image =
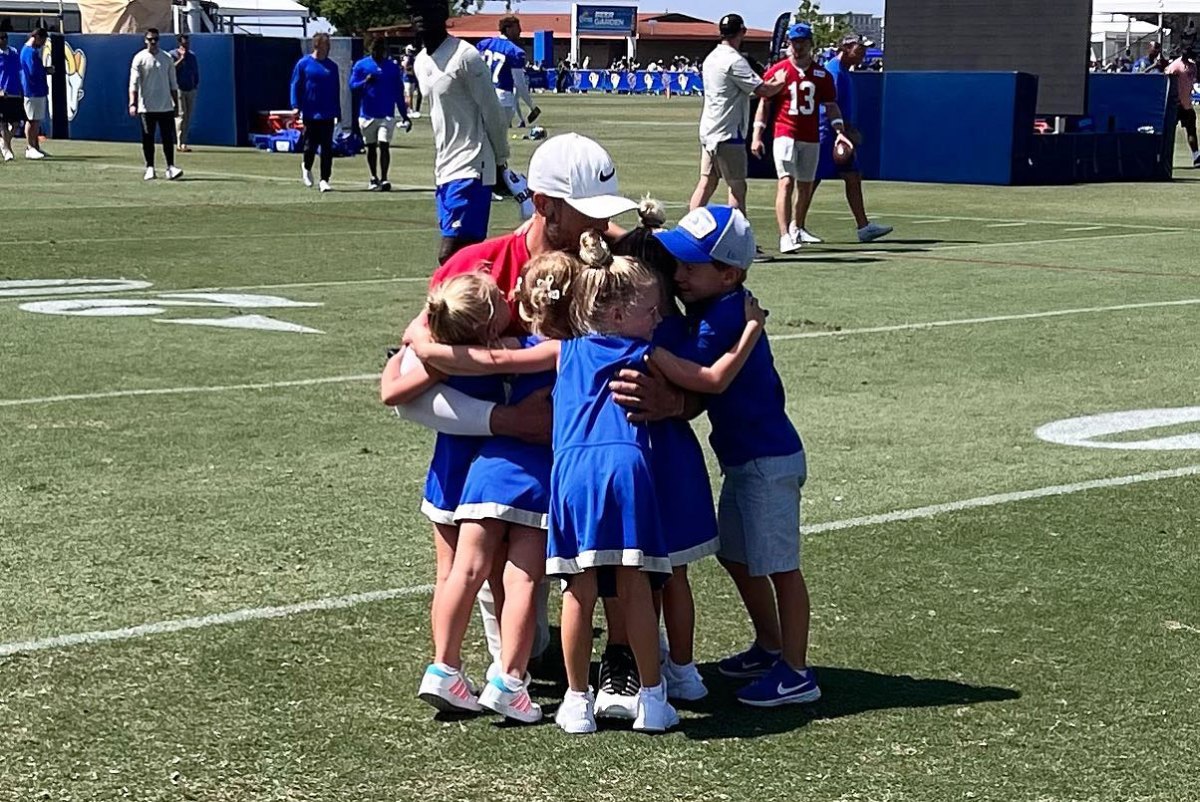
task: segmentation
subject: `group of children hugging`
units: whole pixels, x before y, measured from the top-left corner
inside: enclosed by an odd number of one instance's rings
[[[754,644],[717,664],[720,673],[749,681],[736,694],[741,702],[762,707],[816,701],[821,693],[806,659],[809,620],[808,595],[800,567],[800,491],[807,475],[803,445],[785,410],[785,396],[764,331],[766,314],[743,285],[756,251],[753,232],[742,212],[727,206],[699,207],[667,231],[661,205],[646,200],[639,209],[643,224],[609,246],[597,231],[583,234],[576,253],[550,252],[529,259],[510,299],[486,270],[453,276],[431,289],[425,312],[427,326],[407,345],[426,367],[417,375],[398,371],[399,355],[390,360],[381,384],[384,403],[405,403],[439,381],[477,398],[512,404],[550,386],[553,410],[552,444],[544,446],[507,437],[437,436],[421,509],[435,524],[437,579],[432,604],[433,660],[420,681],[419,697],[440,711],[494,712],[517,722],[537,723],[543,711],[530,697],[528,668],[537,632],[538,589],[547,578],[562,581],[562,654],[568,687],[554,720],[567,734],[593,733],[598,713],[633,719],[635,731],[660,732],[679,724],[671,699],[695,700],[708,693],[692,656],[695,615],[687,565],[715,553],[736,585],[754,627]],[[594,607],[599,597],[622,623],[636,669],[635,688],[599,702],[589,683]],[[664,421],[635,424],[613,399],[610,382],[619,370],[654,370],[688,393],[685,415]],[[500,633],[499,651],[481,690],[465,674],[461,650],[474,603],[486,580],[494,598]],[[686,416],[704,411],[710,416],[712,446],[725,477],[715,506],[705,458]],[[529,333],[518,337],[503,336],[517,327]],[[521,322],[513,325],[510,301]]]

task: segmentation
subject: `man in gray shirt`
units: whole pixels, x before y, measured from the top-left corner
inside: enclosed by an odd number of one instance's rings
[[[167,163],[166,177],[170,180],[178,179],[184,173],[174,165],[175,147],[175,117],[178,106],[178,86],[173,59],[159,48],[160,35],[157,29],[149,28],[145,36],[146,48],[135,55],[131,65],[129,84],[129,113],[131,117],[140,117],[142,128],[142,144],[146,167],[144,179],[148,181],[156,179],[154,146],[155,128],[160,132],[163,152]]]

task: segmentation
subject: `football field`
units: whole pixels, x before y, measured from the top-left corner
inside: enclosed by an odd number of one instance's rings
[[[859,246],[839,185],[820,188],[809,227],[827,243],[752,269],[748,284],[771,312],[767,331],[809,459],[804,566],[813,598],[812,660],[826,698],[811,707],[761,711],[737,705],[714,660],[747,646],[750,630],[732,585],[712,558],[694,566],[698,659],[711,691],[671,734],[650,738],[613,726],[592,737],[566,737],[552,724],[510,728],[491,718],[437,720],[414,693],[430,654],[429,603],[434,561],[429,526],[418,510],[433,436],[381,407],[376,386],[385,351],[420,307],[437,248],[430,123],[423,118],[394,151],[391,195],[367,193],[364,158],[337,160],[332,194],[301,187],[299,157],[208,147],[179,157],[183,181],[144,183],[137,144],[48,142],[51,161],[0,166],[0,800],[407,801],[412,800],[1195,800],[1200,782],[1200,237],[1194,223],[1200,180],[1180,142],[1175,183],[1019,188],[868,183],[871,217],[897,227],[891,238]],[[681,217],[698,171],[695,99],[540,97],[550,134],[578,129],[612,151],[625,195],[653,194]],[[763,246],[774,252],[773,182],[751,182],[750,214]],[[535,697],[551,715],[564,687],[552,674],[534,683]],[[477,623],[468,635],[468,671],[481,678],[486,661]],[[518,225],[512,201],[493,205],[492,233]],[[535,143],[517,141],[512,162],[524,168]]]

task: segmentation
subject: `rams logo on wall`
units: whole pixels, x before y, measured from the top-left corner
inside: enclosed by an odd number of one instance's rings
[[[86,56],[83,51],[72,48],[70,44],[65,44],[65,52],[68,120],[73,120],[76,116],[80,103],[84,96],[83,86],[87,63]],[[47,41],[42,54],[44,64],[49,68],[52,64],[50,42]],[[53,107],[53,87],[51,84],[51,95],[50,102]]]

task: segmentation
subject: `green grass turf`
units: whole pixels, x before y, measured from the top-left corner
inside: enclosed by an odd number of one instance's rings
[[[514,730],[488,719],[437,722],[413,694],[429,652],[428,597],[419,592],[347,609],[0,657],[0,800],[818,799],[823,800],[1192,800],[1200,771],[1198,478],[1179,478],[815,534],[804,547],[814,606],[812,657],[827,697],[810,710],[752,711],[731,704],[733,686],[714,675],[712,661],[747,643],[747,626],[730,584],[712,560],[695,567],[699,653],[713,695],[686,710],[680,732],[651,739],[613,728],[591,738],[568,739],[550,725]],[[323,304],[313,308],[248,310],[324,331],[319,335],[217,330],[125,318],[40,316],[0,297],[0,644],[383,589],[419,588],[433,577],[427,525],[417,511],[431,437],[380,408],[371,379],[246,390],[48,402],[48,396],[369,376],[419,305],[436,248],[429,125],[422,120],[394,156],[393,181],[412,190],[367,195],[363,159],[337,161],[332,196],[302,190],[297,157],[205,148],[180,157],[185,181],[142,183],[136,145],[50,142],[51,162],[0,165],[6,188],[0,279],[127,278],[153,282],[152,289],[103,297],[155,298],[155,292],[221,287]],[[812,525],[995,494],[1197,465],[1197,453],[1086,449],[1042,443],[1032,432],[1050,420],[1118,410],[1197,405],[1200,344],[1196,305],[1161,306],[870,333],[858,329],[1200,298],[1199,238],[1175,211],[1192,206],[1198,184],[1179,145],[1177,181],[1169,185],[1012,188],[869,184],[869,209],[898,230],[890,240],[858,247],[838,186],[820,189],[810,225],[828,244],[753,270],[750,284],[770,310],[775,356],[811,458],[804,517]],[[597,136],[614,153],[627,194],[653,193],[680,214],[697,172],[694,100],[543,98],[551,132],[573,129]],[[765,246],[773,246],[772,186],[752,184],[749,212]],[[163,318],[227,317],[237,311],[181,308]],[[497,204],[493,232],[516,225],[512,204]],[[538,698],[551,712],[562,687],[539,682]],[[468,657],[481,675],[484,655],[473,628]],[[532,143],[514,142],[514,163],[527,163]]]

